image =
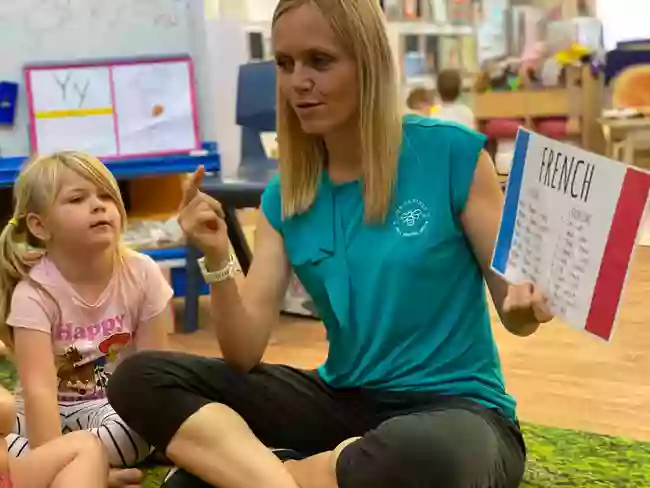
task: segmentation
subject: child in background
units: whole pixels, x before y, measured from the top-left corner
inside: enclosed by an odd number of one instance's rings
[[[429,117],[434,103],[434,96],[433,91],[424,87],[415,87],[410,92],[407,98],[406,104],[409,112],[427,117]]]
[[[0,324],[3,328],[2,340],[9,346],[15,358],[21,384],[16,400],[17,420],[12,434],[7,437],[10,454],[18,457],[71,431],[87,430],[98,436],[105,448],[111,467],[118,468],[130,466],[148,456],[151,448],[117,416],[105,397],[105,387],[112,371],[123,356],[134,350],[166,348],[169,314],[165,313],[173,293],[157,265],[147,256],[125,249],[121,244],[121,235],[126,223],[126,213],[117,183],[108,169],[96,158],[77,152],[62,152],[30,160],[22,170],[14,186],[15,214],[0,235]],[[112,469],[109,476],[109,487],[139,486],[142,474],[138,469]],[[27,246],[43,249],[42,256],[26,253]]]
[[[0,436],[0,488],[105,488],[107,484],[108,463],[105,452],[96,436],[89,432],[79,431],[67,436],[61,437],[38,448],[19,458],[9,458],[6,441]],[[5,436],[10,433],[15,423],[16,415],[14,398],[7,390],[0,386],[0,435]]]
[[[435,118],[454,122],[475,129],[475,118],[471,109],[458,100],[461,94],[462,88],[462,78],[460,72],[454,69],[446,69],[439,72],[437,78],[437,89],[441,104],[433,114]]]

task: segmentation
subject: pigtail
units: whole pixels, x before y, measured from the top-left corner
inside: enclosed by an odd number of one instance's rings
[[[18,237],[22,233],[21,224],[24,226],[26,222],[13,218],[5,226],[0,235],[0,339],[4,342],[7,347],[12,348],[13,342],[11,331],[6,322],[10,311],[12,297],[15,289],[19,282],[27,277],[31,266],[23,258],[25,247]]]

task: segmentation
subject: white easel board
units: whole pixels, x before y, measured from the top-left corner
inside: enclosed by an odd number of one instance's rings
[[[632,255],[636,246],[647,203],[650,186],[650,174],[643,171],[563,143],[520,129],[517,138],[513,163],[510,174],[501,224],[491,267],[511,283],[534,282],[543,290],[555,315],[571,326],[607,341],[611,340]]]
[[[182,0],[0,0],[0,79],[19,83],[19,90],[15,125],[0,131],[0,157],[24,157],[30,154],[28,109],[23,75],[25,66],[35,63],[122,58],[137,56],[147,57],[186,53],[192,55],[199,77],[199,105],[201,112],[202,130],[209,125],[209,112],[215,110],[208,94],[214,89],[203,75],[207,60],[204,50],[203,20],[204,8],[203,1]],[[203,133],[202,140],[216,140],[212,133]],[[203,106],[211,109],[203,114]]]
[[[61,150],[81,150],[106,159],[114,159],[165,155],[190,152],[200,147],[193,66],[190,57],[139,59],[59,65],[33,65],[25,67],[25,76],[32,151],[38,153],[48,153]]]

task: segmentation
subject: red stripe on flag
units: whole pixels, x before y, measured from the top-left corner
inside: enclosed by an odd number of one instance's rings
[[[628,169],[626,173],[606,244],[586,323],[585,330],[606,340],[610,339],[630,260],[645,208],[650,187],[650,175],[639,171]]]

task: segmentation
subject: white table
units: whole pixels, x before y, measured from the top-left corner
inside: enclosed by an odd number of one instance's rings
[[[621,161],[629,165],[636,166],[635,156],[637,151],[650,149],[650,117],[635,117],[633,118],[600,118],[599,120],[606,144],[606,155],[613,159]]]

